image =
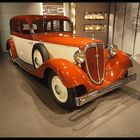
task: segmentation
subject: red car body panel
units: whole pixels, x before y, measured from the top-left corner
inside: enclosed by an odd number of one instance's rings
[[[45,70],[49,68],[50,68],[58,74],[63,83],[66,87],[71,88],[81,85],[83,85],[86,87],[87,91],[96,90],[100,89],[124,77],[125,74],[129,67],[132,66],[132,62],[126,54],[119,50],[116,56],[108,61],[105,62],[105,65],[106,69],[104,81],[103,83],[99,85],[95,84],[92,82],[91,81],[86,73],[79,67],[66,60],[62,59],[52,59],[47,61],[41,66],[37,69],[33,71],[29,71],[29,73],[38,77],[43,78],[45,73]]]
[[[11,48],[12,54],[12,55],[14,59],[18,57],[15,46],[14,41],[13,42],[12,38],[9,38],[7,42]]]

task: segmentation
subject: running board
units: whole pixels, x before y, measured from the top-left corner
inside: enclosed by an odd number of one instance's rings
[[[35,70],[34,66],[24,62],[24,61],[19,58],[16,58],[15,60],[14,58],[14,62],[24,69],[24,70],[28,72],[34,70]]]

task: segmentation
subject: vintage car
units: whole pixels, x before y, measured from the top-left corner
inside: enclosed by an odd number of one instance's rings
[[[122,51],[117,48],[117,46],[112,44],[105,47],[104,43],[100,40],[95,39],[86,37],[79,37],[73,34],[73,26],[71,21],[68,17],[64,16],[50,15],[21,15],[10,18],[10,36],[7,42],[6,47],[9,52],[11,60],[21,66],[25,70],[31,74],[35,76],[46,80],[46,81],[49,86],[54,99],[60,106],[66,109],[73,109],[77,106],[81,106],[86,103],[125,84],[136,79],[136,73],[129,75],[129,69],[133,66],[132,61],[128,55]]]

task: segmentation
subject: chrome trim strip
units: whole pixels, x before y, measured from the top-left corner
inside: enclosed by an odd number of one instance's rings
[[[91,76],[89,71],[86,57],[85,58],[85,62],[88,75],[92,82],[94,82],[96,84],[101,84],[103,82],[105,75],[105,56],[103,56],[104,58],[104,68],[103,75],[102,79],[99,80],[99,82],[96,82]],[[86,45],[85,50],[85,55],[88,48],[93,48],[91,47],[95,48],[96,47],[97,49],[98,45],[102,45],[104,51],[104,47],[105,48],[103,44],[95,43],[90,44]],[[99,74],[99,65],[97,65],[97,70]],[[100,73],[98,76],[98,80],[99,78]],[[96,57],[96,61],[99,61],[97,59]],[[88,46],[91,45],[93,46]]]
[[[100,79],[99,67],[99,64],[98,60],[99,62],[98,57],[96,57],[96,61],[97,69],[98,79],[100,83],[101,79],[100,81],[101,77]],[[96,45],[96,55],[98,55],[98,50]]]
[[[77,97],[75,98],[76,104],[76,106],[80,106],[94,99],[107,93],[111,91],[124,85],[125,84],[126,84],[134,80],[136,80],[137,75],[136,73],[134,74],[129,76],[125,78],[115,82],[106,87],[99,90],[94,91],[90,93],[83,95],[79,97]]]

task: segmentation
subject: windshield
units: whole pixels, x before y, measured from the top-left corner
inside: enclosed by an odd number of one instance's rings
[[[64,20],[60,20],[56,19],[50,20],[43,19],[41,20],[34,20],[32,23],[32,28],[31,26],[32,30],[32,33],[38,33],[53,32],[71,32],[72,30],[72,25],[70,21]]]

